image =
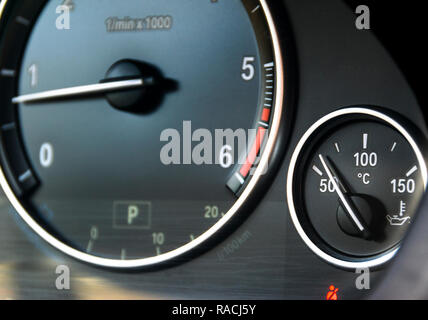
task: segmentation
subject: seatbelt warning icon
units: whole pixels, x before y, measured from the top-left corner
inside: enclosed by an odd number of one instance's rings
[[[332,285],[330,285],[329,290],[329,291],[326,295],[326,300],[338,300],[338,296],[337,293],[339,289]]]

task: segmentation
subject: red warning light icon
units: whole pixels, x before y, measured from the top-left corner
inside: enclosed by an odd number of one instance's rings
[[[329,290],[329,291],[326,296],[326,300],[338,300],[338,296],[337,293],[339,289],[332,285],[330,285]]]

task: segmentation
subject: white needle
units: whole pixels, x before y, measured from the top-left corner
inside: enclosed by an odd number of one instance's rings
[[[349,215],[355,224],[356,224],[360,231],[364,231],[365,229],[362,224],[357,217],[348,201],[347,200],[343,193],[340,189],[338,184],[334,178],[332,173],[321,154],[319,154],[319,157],[322,164],[329,178],[329,179],[333,185],[335,190]]]
[[[144,84],[143,79],[132,79],[130,80],[123,80],[87,85],[73,87],[54,90],[45,91],[37,93],[30,94],[18,96],[12,99],[12,103],[16,104],[23,103],[30,103],[47,100],[58,99],[73,97],[84,95],[95,94],[99,94],[122,90],[131,89],[143,86]]]

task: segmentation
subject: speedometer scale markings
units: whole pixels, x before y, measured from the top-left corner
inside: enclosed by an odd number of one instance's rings
[[[264,169],[258,165],[270,161],[283,111],[283,64],[277,33],[266,0],[197,1],[193,0],[130,0],[123,4],[113,0],[80,2],[68,13],[70,28],[58,22],[58,1],[41,0],[27,1],[7,1],[1,19],[3,41],[0,45],[0,85],[2,89],[0,117],[1,163],[0,178],[3,189],[18,213],[46,241],[71,256],[95,264],[119,268],[147,266],[167,261],[199,248],[233,217],[241,215],[243,203],[251,199]],[[217,130],[235,133],[241,130],[247,134],[247,146],[241,150],[233,138],[217,141]]]

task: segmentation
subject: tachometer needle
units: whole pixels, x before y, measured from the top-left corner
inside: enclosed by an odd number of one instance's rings
[[[95,84],[71,87],[67,88],[46,91],[18,96],[12,99],[12,103],[16,104],[23,103],[32,103],[50,100],[70,98],[74,98],[80,96],[102,94],[118,91],[125,90],[133,89],[144,86],[144,80],[140,78],[141,79],[135,79],[125,80],[106,82]]]
[[[334,178],[332,171],[327,164],[324,158],[320,153],[319,157],[325,171],[334,187],[334,189],[338,195],[340,200],[344,207],[345,211],[352,220],[357,227],[362,232],[366,231],[365,226],[364,228],[363,224],[358,217],[351,204],[351,202],[348,198],[342,191],[339,186],[339,183],[335,180],[339,178],[338,177]]]

